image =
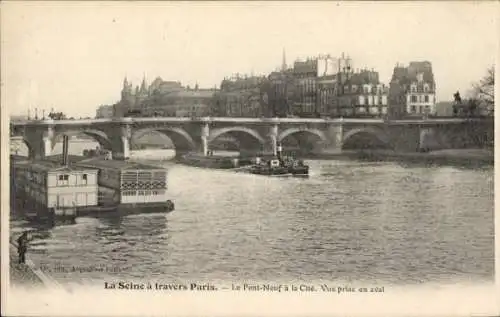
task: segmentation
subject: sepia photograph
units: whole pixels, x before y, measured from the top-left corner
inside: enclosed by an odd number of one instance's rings
[[[495,298],[500,294],[495,278],[495,246],[494,143],[495,77],[498,65],[500,3],[496,1],[473,2],[259,1],[1,1],[2,235],[2,316],[105,316],[109,315],[248,316],[407,316],[417,313],[428,316],[492,316],[500,313]]]

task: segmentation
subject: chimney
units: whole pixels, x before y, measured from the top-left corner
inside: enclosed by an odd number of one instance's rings
[[[63,138],[63,145],[62,160],[62,164],[63,166],[67,166],[68,165],[68,161],[69,137],[68,135],[64,135]]]
[[[281,143],[278,143],[277,146],[277,155],[278,159],[280,159],[281,161],[282,157],[282,147]]]

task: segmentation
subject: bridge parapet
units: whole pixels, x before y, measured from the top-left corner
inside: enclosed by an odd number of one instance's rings
[[[146,124],[153,123],[207,123],[214,124],[219,123],[242,124],[246,125],[255,124],[277,124],[281,125],[286,124],[319,124],[323,123],[332,124],[344,124],[348,123],[355,124],[379,124],[384,123],[390,125],[421,124],[453,124],[465,122],[487,122],[493,120],[488,118],[439,118],[417,119],[388,120],[381,118],[284,118],[240,118],[218,117],[201,117],[197,118],[183,117],[118,117],[116,118],[109,118],[65,120],[52,120],[52,119],[24,121],[12,121],[10,126],[33,125],[77,125],[104,124],[113,122],[124,123]]]

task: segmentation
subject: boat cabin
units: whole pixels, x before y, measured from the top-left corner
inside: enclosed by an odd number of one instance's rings
[[[16,194],[20,194],[35,201],[37,205],[47,208],[70,208],[84,206],[93,206],[97,205],[97,196],[98,190],[96,169],[64,165],[56,162],[43,160],[34,160],[36,161],[18,162],[14,162],[13,165],[14,179],[15,177],[14,188]]]
[[[273,159],[269,161],[269,166],[272,168],[280,167],[280,160],[277,159]]]
[[[110,195],[114,195],[120,204],[133,204],[156,203],[167,201],[167,169],[135,162],[126,161],[106,160],[99,158],[84,160],[77,163],[79,166],[92,167],[99,170],[98,179],[98,183],[103,196]]]

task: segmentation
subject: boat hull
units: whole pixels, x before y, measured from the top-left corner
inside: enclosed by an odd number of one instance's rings
[[[258,175],[275,176],[308,176],[309,174],[309,168],[306,166],[298,168],[292,168],[278,167],[274,168],[266,167],[254,166],[248,170],[249,173]]]
[[[77,209],[77,217],[90,216],[96,216],[94,217],[113,215],[130,215],[134,214],[157,213],[169,213],[175,210],[174,204],[170,200],[164,203],[132,204],[123,204],[112,206],[91,206]]]
[[[40,205],[34,204],[32,200],[20,197],[18,197],[12,202],[11,200],[11,207],[14,211],[19,212],[27,219],[41,222],[59,220],[71,220],[80,217],[120,216],[124,216],[133,214],[150,213],[169,213],[175,210],[175,204],[170,200],[159,203],[129,204],[117,204],[88,206],[62,209],[49,208]]]
[[[291,174],[292,174],[295,176],[308,176],[309,174],[309,167],[307,166],[302,166],[300,167],[296,167],[292,168],[289,170]]]

